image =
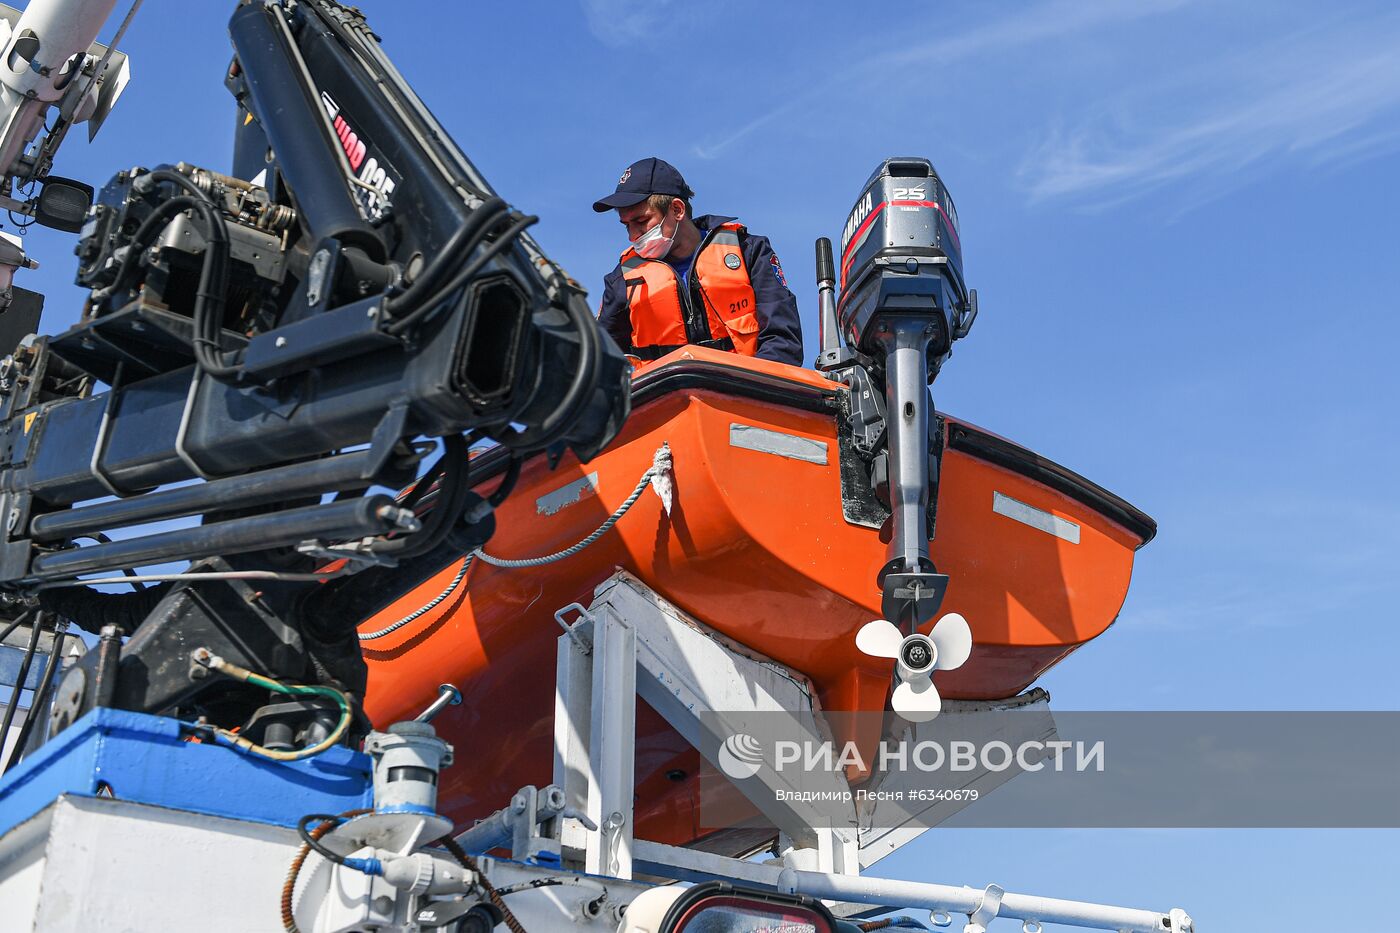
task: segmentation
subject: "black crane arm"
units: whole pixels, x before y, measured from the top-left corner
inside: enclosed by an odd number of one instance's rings
[[[493,190],[391,64],[361,14],[331,0],[239,3],[228,24],[235,55],[224,81],[239,105],[232,172],[224,173],[181,163],[120,172],[101,190],[81,232],[77,281],[92,293],[80,323],[55,336],[27,338],[0,367],[0,586],[14,605],[36,597],[88,626],[144,613],[116,663],[97,651],[60,686],[59,729],[98,700],[129,709],[199,714],[222,726],[253,723],[266,695],[204,676],[189,660],[199,646],[270,676],[364,690],[364,668],[346,608],[360,589],[317,574],[320,568],[420,576],[419,566],[484,542],[493,527],[490,506],[470,491],[467,448],[491,440],[523,455],[542,450],[588,459],[615,435],[628,411],[627,361],[592,318],[584,294],[525,232],[534,219],[516,212]],[[138,600],[81,587],[79,578],[188,560],[204,578],[183,576]],[[389,492],[417,479],[416,491],[398,502]],[[116,670],[93,671],[100,653]]]

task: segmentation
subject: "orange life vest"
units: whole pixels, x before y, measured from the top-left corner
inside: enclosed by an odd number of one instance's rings
[[[759,324],[754,293],[740,245],[741,224],[731,221],[714,228],[702,241],[689,274],[694,288],[685,289],[672,266],[663,260],[646,260],[629,247],[620,260],[631,320],[633,353],[645,359],[655,359],[687,343],[710,346],[752,356],[757,354]],[[703,307],[695,307],[694,297],[698,291]]]

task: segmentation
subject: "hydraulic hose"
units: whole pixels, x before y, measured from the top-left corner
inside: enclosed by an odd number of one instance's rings
[[[455,264],[465,261],[474,247],[483,227],[507,209],[506,201],[498,197],[492,197],[482,202],[453,234],[428,267],[422,271],[409,287],[386,301],[386,310],[393,315],[418,307],[425,297],[436,292],[436,287]]]
[[[10,701],[7,705],[0,728],[0,740],[8,736],[33,659],[37,651],[38,644],[47,616],[41,613],[35,617],[31,625],[30,638],[19,668]]]
[[[505,473],[495,489],[488,495],[487,500],[492,507],[499,507],[513,490],[518,480],[522,470],[523,458],[514,454],[509,461]]]
[[[443,453],[439,461],[441,468],[435,495],[436,499],[421,529],[410,536],[387,542],[376,548],[376,553],[390,555],[402,559],[420,556],[434,549],[451,533],[454,522],[460,517],[470,491],[468,480],[468,452],[471,442],[461,435],[448,435],[443,438]],[[414,495],[420,487],[426,491],[431,484],[425,475],[409,496],[415,501],[422,497]]]
[[[386,329],[391,334],[401,334],[424,319],[450,295],[473,278],[487,262],[513,244],[516,236],[524,230],[538,221],[538,217],[532,215],[519,218],[502,232],[494,243],[484,249],[470,262],[459,270],[429,298],[422,300],[408,312],[388,325]],[[483,227],[480,237],[470,245],[474,248],[485,235],[489,227]]]
[[[230,249],[227,229],[222,216],[210,197],[191,180],[180,173],[168,170],[157,170],[146,176],[153,182],[168,182],[186,191],[205,220],[206,251],[196,295],[193,317],[193,348],[198,365],[212,377],[222,382],[231,381],[239,373],[239,367],[224,364],[219,337],[222,325],[228,270],[227,266]]]
[[[31,699],[26,715],[8,759],[0,773],[7,773],[24,757],[24,750],[43,709],[47,703],[57,668],[61,667],[62,651],[66,634],[66,622],[57,619],[54,629],[52,648],[40,682]]]
[[[8,623],[0,633],[0,645],[20,625],[25,623],[29,619],[32,614],[33,610],[26,609]]]
[[[155,233],[159,232],[170,221],[168,216],[189,209],[198,209],[198,200],[188,196],[177,196],[157,205],[132,235],[128,249],[123,258],[113,282],[104,292],[115,293],[123,287],[138,259]]]

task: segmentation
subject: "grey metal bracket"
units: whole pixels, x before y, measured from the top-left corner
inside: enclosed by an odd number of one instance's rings
[[[1170,933],[1194,933],[1194,927],[1192,919],[1185,910],[1178,908],[1174,908],[1169,911],[1168,917],[1170,924]]]
[[[1004,890],[999,885],[991,884],[986,887],[982,897],[975,910],[969,914],[969,922],[965,925],[963,933],[986,933],[987,927],[999,914],[1004,894]]]
[[[565,818],[579,820],[587,830],[596,830],[598,826],[583,813],[568,806],[564,789],[552,784],[539,789],[530,784],[522,788],[513,796],[509,806],[498,811],[457,836],[455,841],[471,854],[483,854],[497,848],[510,848],[512,859],[521,862],[557,865],[561,862],[560,827]]]

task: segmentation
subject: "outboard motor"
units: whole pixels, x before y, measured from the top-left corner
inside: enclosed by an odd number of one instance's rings
[[[836,272],[829,240],[818,240],[818,274],[821,303],[821,348],[816,367],[852,385],[854,397],[861,383],[874,387],[875,411],[856,412],[872,448],[873,485],[886,487],[893,521],[888,560],[880,575],[885,617],[910,635],[939,610],[948,577],[937,573],[929,557],[930,431],[933,409],[927,387],[950,354],[953,341],[966,335],[976,315],[976,293],[965,286],[956,210],[932,164],[923,158],[895,158],[884,161],[869,178],[848,217],[841,237],[839,303],[835,295]],[[883,433],[870,428],[882,420]]]

